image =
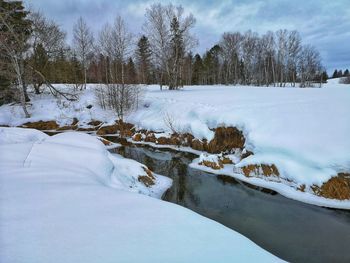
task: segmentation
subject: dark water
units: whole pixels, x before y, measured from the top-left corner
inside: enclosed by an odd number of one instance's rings
[[[124,146],[119,151],[123,156],[134,159],[146,165],[155,172],[173,178],[173,186],[168,190],[163,199],[183,206],[239,232],[270,252],[285,260],[295,262],[350,262],[350,212],[317,207],[288,199],[272,191],[245,184],[230,177],[218,176],[192,169],[188,165],[195,155],[167,150],[160,150],[144,146]]]

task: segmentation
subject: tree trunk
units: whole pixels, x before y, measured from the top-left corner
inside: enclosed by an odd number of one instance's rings
[[[13,62],[16,73],[16,74],[18,85],[20,92],[20,100],[22,108],[24,112],[26,118],[29,118],[30,116],[30,115],[27,110],[26,105],[26,96],[28,96],[25,89],[24,84],[22,80],[21,69],[20,71],[20,66],[16,57],[17,56],[13,56],[12,61]]]

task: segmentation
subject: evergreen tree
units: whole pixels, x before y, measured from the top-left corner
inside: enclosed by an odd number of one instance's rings
[[[347,68],[344,72],[344,75],[345,77],[350,76],[349,70]]]
[[[326,82],[329,77],[326,71],[323,71],[322,73],[321,80],[322,78],[322,82]]]
[[[332,77],[333,78],[337,78],[338,77],[338,73],[337,69],[336,69],[333,74]]]
[[[194,58],[194,62],[192,68],[192,84],[195,85],[199,85],[204,83],[202,83],[203,67],[203,62],[201,56],[198,54],[196,54]]]
[[[139,82],[145,84],[149,84],[151,79],[150,73],[151,69],[151,55],[152,55],[151,51],[150,44],[147,37],[144,34],[139,40],[137,44],[136,57],[136,61],[138,70]]]
[[[337,78],[343,77],[343,73],[342,70],[339,70],[337,76]]]
[[[126,66],[127,82],[129,84],[133,84],[137,83],[137,75],[135,65],[131,57],[130,57]]]
[[[180,86],[182,82],[181,77],[181,69],[183,61],[184,55],[184,54],[183,32],[180,28],[180,24],[178,19],[175,15],[171,22],[170,28],[171,38],[171,55],[169,63],[169,89],[176,89]]]
[[[219,57],[220,55],[221,49],[219,45],[215,45],[208,51],[207,51],[204,57],[203,61],[205,78],[205,84],[208,85],[216,84],[220,82],[220,61]]]
[[[82,67],[78,60],[76,55],[75,52],[73,52],[71,60],[71,72],[72,84],[73,82],[75,84],[75,88],[78,89],[83,83],[83,73]]]
[[[189,52],[186,57],[185,57],[183,61],[183,65],[181,74],[182,78],[182,82],[181,85],[192,85],[192,72],[193,56],[192,52]]]
[[[31,22],[27,18],[28,13],[24,8],[23,1],[8,1],[0,0],[0,42],[1,40],[0,50],[0,103],[8,102],[14,100],[16,93],[9,90],[12,83],[16,83],[21,90],[21,103],[26,116],[29,117],[25,104],[25,101],[29,101],[29,98],[27,94],[26,74],[24,54],[28,49],[29,47],[27,43],[31,33]]]
[[[33,70],[37,70],[41,72],[42,74],[47,75],[47,66],[49,61],[48,60],[48,56],[42,44],[38,44],[34,50],[32,57],[29,62],[31,65]],[[40,88],[43,83],[43,79],[34,72],[33,71],[32,78],[33,84],[35,91],[36,94],[40,94]]]

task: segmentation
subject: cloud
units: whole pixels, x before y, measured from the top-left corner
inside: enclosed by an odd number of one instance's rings
[[[176,5],[181,4],[187,12],[191,12],[198,19],[194,32],[200,40],[200,44],[196,51],[201,53],[219,41],[221,34],[226,31],[239,31],[243,32],[250,29],[261,34],[269,30],[275,31],[281,29],[299,30],[305,43],[315,45],[323,56],[325,64],[329,70],[339,67],[350,67],[350,12],[350,6],[347,0],[330,1],[326,0],[249,0],[225,0],[219,1],[203,0],[199,1],[187,0],[174,1],[166,0],[161,4],[172,3]],[[68,38],[71,38],[71,31],[74,23],[79,16],[83,16],[96,33],[107,21],[111,22],[116,14],[123,15],[131,31],[136,34],[140,33],[144,18],[145,9],[155,2],[151,0],[144,1],[140,0],[119,1],[101,0],[62,0],[58,1],[38,0],[26,0],[26,4],[40,10],[60,24],[68,33]]]

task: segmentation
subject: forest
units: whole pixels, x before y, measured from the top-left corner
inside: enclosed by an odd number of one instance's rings
[[[0,56],[1,99],[3,103],[11,101],[17,94],[13,86],[21,86],[24,98],[28,100],[26,92],[28,85],[32,85],[39,94],[44,84],[55,83],[70,83],[83,88],[87,83],[122,84],[154,84],[165,85],[172,89],[177,89],[185,85],[203,85],[222,84],[229,85],[284,86],[288,83],[294,86],[298,83],[300,87],[309,87],[325,81],[327,77],[319,52],[312,45],[303,45],[301,37],[297,31],[279,30],[275,32],[269,31],[262,35],[250,30],[244,33],[238,32],[225,32],[214,46],[209,48],[204,54],[193,54],[199,40],[191,33],[197,19],[191,14],[186,15],[182,6],[154,4],[145,10],[145,20],[141,32],[136,35],[131,33],[122,16],[117,14],[114,21],[105,25],[95,35],[83,17],[78,17],[73,27],[73,39],[71,46],[67,40],[67,33],[63,31],[57,23],[37,10],[25,10],[22,0],[9,2],[0,0]]]

